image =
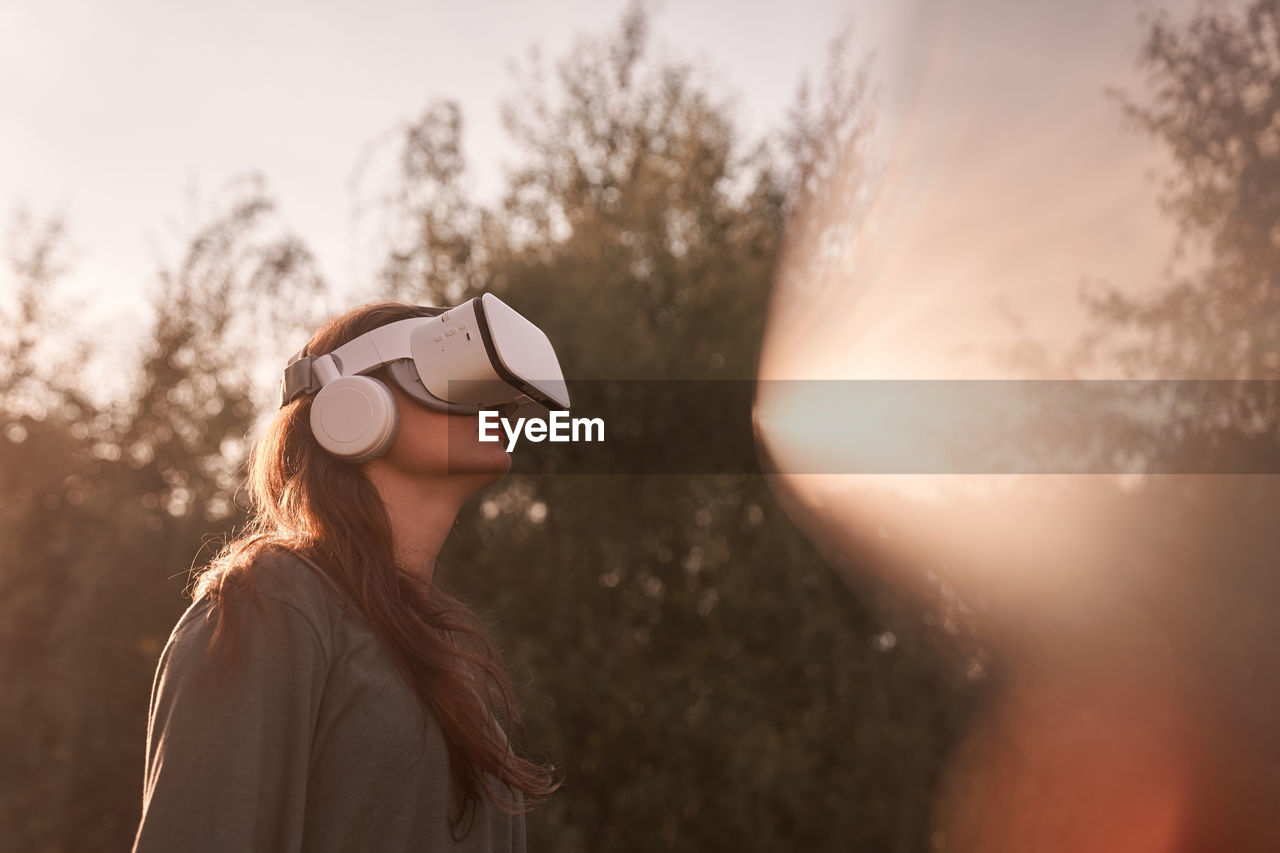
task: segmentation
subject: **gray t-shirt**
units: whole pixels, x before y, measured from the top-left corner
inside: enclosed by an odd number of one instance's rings
[[[224,684],[217,656],[205,659],[217,618],[207,598],[193,603],[178,621],[160,657],[150,702],[143,811],[133,851],[244,851],[450,851],[524,853],[525,822],[482,799],[467,837],[455,842],[449,820],[454,806],[446,743],[433,717],[423,736],[424,709],[362,618],[320,571],[294,556],[262,555],[255,564],[258,607],[241,593],[231,593],[223,607],[238,609],[240,640],[231,681]]]

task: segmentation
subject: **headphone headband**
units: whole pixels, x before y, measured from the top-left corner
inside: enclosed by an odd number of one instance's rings
[[[385,324],[340,346],[330,354],[335,362],[339,375],[353,375],[366,372],[395,359],[397,355],[393,351],[404,350],[402,358],[409,358],[412,354],[407,350],[408,338],[397,340],[395,335],[388,332],[398,326],[407,327],[417,321],[439,316],[450,309],[429,306],[414,306],[425,315]],[[308,355],[305,347],[291,357],[282,377],[280,403],[280,408],[303,395],[318,392],[324,384],[316,373],[313,364],[327,354]],[[368,367],[361,365],[352,370],[343,369],[344,364],[353,364],[357,361],[367,363]]]

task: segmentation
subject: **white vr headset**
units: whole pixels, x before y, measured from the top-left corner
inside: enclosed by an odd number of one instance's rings
[[[452,309],[428,309],[439,313],[389,323],[351,341],[325,355],[295,357],[283,372],[281,407],[305,394],[316,393],[310,417],[314,437],[331,454],[357,463],[380,456],[392,444],[398,425],[398,408],[387,386],[366,374],[384,365],[394,383],[414,400],[431,409],[452,414],[470,414],[508,404],[538,403],[548,409],[569,409],[568,391],[555,351],[544,332],[492,294],[486,293]]]

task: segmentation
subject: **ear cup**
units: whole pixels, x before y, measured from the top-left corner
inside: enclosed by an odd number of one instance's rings
[[[317,394],[311,408],[310,419],[313,434],[323,448],[337,457],[355,462],[368,461],[384,453],[394,440],[398,425],[398,409],[391,391],[379,381],[367,376],[358,375],[338,378],[323,387]]]

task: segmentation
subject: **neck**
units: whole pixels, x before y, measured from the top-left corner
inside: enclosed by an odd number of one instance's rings
[[[464,483],[455,477],[427,478],[406,476],[392,468],[369,463],[364,472],[381,495],[391,522],[397,563],[430,582],[434,574],[438,555],[462,505],[475,490],[474,484]]]

